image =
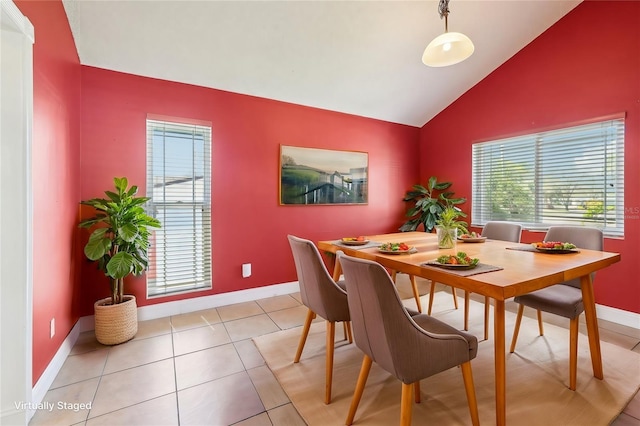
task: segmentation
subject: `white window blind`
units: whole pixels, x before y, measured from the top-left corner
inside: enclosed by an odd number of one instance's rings
[[[211,245],[211,127],[153,120],[147,119],[147,196],[151,198],[148,211],[161,222],[162,228],[156,231],[149,255],[150,265],[147,277],[147,292],[149,297],[212,287]]]
[[[599,227],[607,236],[620,237],[624,235],[624,118],[615,118],[551,131],[474,144],[472,148],[473,186],[472,225],[481,226],[492,220],[502,220],[522,223],[528,229],[545,229],[552,225],[570,225]]]

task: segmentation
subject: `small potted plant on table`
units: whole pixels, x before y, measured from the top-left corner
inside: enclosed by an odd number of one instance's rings
[[[460,217],[466,217],[466,214],[459,209],[453,206],[447,206],[442,212],[436,222],[436,231],[438,238],[438,248],[453,248],[458,234],[468,234],[467,223],[458,219]]]
[[[87,258],[97,262],[98,267],[110,280],[111,296],[94,303],[95,315],[95,331],[97,340],[104,345],[113,345],[125,342],[133,338],[137,332],[137,309],[135,295],[124,295],[124,278],[132,274],[139,275],[145,271],[148,265],[148,255],[150,228],[160,228],[160,221],[146,214],[143,205],[150,199],[146,197],[136,197],[138,186],[129,187],[127,178],[114,178],[116,192],[105,191],[106,198],[94,198],[80,203],[92,207],[97,211],[96,216],[80,221],[79,228],[94,228],[83,250]]]

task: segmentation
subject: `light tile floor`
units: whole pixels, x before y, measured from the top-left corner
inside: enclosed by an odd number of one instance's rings
[[[140,322],[138,334],[132,341],[113,347],[103,346],[96,341],[93,332],[82,333],[45,397],[54,409],[37,411],[29,425],[84,425],[88,426],[105,425],[236,425],[240,426],[305,425],[250,339],[256,336],[302,325],[307,312],[297,293],[153,320]],[[640,331],[600,320],[601,339],[640,353]],[[640,426],[640,396],[636,395],[612,425],[617,426]],[[415,307],[406,276],[398,275],[398,287],[408,306]],[[437,292],[434,301],[434,316],[441,309],[452,309],[452,299]],[[419,281],[421,294],[428,294],[428,282]],[[426,308],[429,297],[425,295],[421,304]],[[554,316],[548,315],[544,319],[551,322]],[[556,325],[566,326],[561,319]],[[448,291],[449,287],[442,287],[440,291]]]

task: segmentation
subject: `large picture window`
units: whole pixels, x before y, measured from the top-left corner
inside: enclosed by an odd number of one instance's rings
[[[545,229],[552,225],[560,224],[598,227],[608,236],[620,237],[624,235],[624,117],[544,132],[474,144],[472,148],[473,178],[472,225],[482,226],[493,219],[520,222],[528,229]]]
[[[150,264],[147,281],[147,292],[149,297],[185,291],[206,289],[212,287],[211,246],[211,127],[153,120],[147,119],[147,195],[151,198],[148,212],[161,221],[162,228],[155,232],[150,251]]]

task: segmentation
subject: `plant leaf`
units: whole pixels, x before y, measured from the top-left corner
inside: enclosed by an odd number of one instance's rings
[[[109,228],[98,228],[91,234],[87,243],[84,248],[84,252],[87,257],[91,260],[97,260],[103,257],[110,250],[111,246],[111,240],[105,236],[105,235]]]
[[[120,194],[126,193],[125,192],[128,185],[128,179],[125,177],[120,178],[116,177],[114,179],[114,183],[116,188]]]
[[[126,241],[130,242],[134,241],[138,234],[138,227],[134,224],[129,222],[118,228],[118,233],[121,238]]]
[[[115,255],[114,255],[108,263],[106,269],[107,269],[107,273],[111,278],[118,279],[126,277],[132,271],[134,259],[130,253],[124,252],[119,252]]]
[[[453,184],[450,182],[440,182],[434,186],[434,189],[442,191],[443,190],[448,188]]]
[[[428,183],[428,187],[431,191],[436,187],[437,183],[437,179],[435,176],[431,176],[433,177],[430,177]]]

